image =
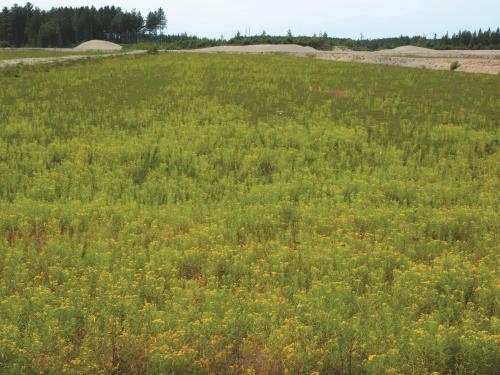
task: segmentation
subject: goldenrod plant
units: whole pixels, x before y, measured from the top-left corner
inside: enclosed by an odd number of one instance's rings
[[[499,276],[500,76],[328,62],[277,55],[207,55],[170,53],[75,62],[58,65],[0,70],[0,373],[5,374],[425,374],[497,374],[500,361]]]

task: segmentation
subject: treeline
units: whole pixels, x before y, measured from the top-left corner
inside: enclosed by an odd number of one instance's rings
[[[405,45],[411,45],[428,48],[437,49],[493,49],[500,49],[500,27],[495,30],[488,29],[484,31],[480,29],[477,31],[460,31],[451,35],[448,33],[441,37],[434,36],[433,38],[428,38],[424,36],[403,36],[391,38],[374,39],[366,40],[347,40],[343,44],[355,49],[378,50],[388,48],[394,48]]]
[[[390,38],[370,39],[355,39],[330,37],[325,33],[309,36],[294,36],[290,30],[286,36],[274,36],[264,33],[252,36],[244,36],[239,33],[230,39],[221,38],[217,39],[201,38],[185,34],[158,36],[151,35],[142,37],[143,43],[139,47],[145,48],[154,46],[165,49],[188,49],[227,45],[277,44],[295,44],[312,47],[321,50],[330,50],[337,47],[343,47],[355,50],[375,50],[396,48],[400,46],[409,45],[435,49],[500,49],[500,28],[494,31],[490,30],[477,32],[461,31],[451,36],[447,34],[441,37],[428,38],[421,36],[403,36]]]
[[[68,47],[92,39],[103,39],[121,43],[136,43],[142,35],[156,35],[166,27],[166,20],[165,13],[161,8],[148,14],[145,19],[138,11],[124,11],[120,7],[108,6],[99,8],[91,7],[81,7],[77,8],[67,7],[53,8],[47,11],[41,10],[29,3],[24,6],[14,5],[10,8],[4,7],[0,14],[0,43],[4,46],[19,47],[23,46],[40,47]]]
[[[424,36],[402,36],[390,38],[368,39],[361,37],[357,39],[329,37],[325,32],[311,36],[294,36],[290,30],[285,36],[272,36],[264,32],[260,35],[244,36],[239,33],[229,39],[222,38],[218,39],[202,38],[185,34],[175,35],[163,35],[166,25],[166,16],[161,8],[148,14],[145,18],[137,11],[124,11],[120,7],[108,6],[99,8],[91,7],[60,7],[44,11],[28,3],[24,6],[4,7],[0,14],[0,46],[63,47],[69,47],[90,39],[102,39],[124,44],[134,44],[141,43],[145,46],[156,46],[160,48],[173,49],[198,48],[222,45],[279,44],[292,43],[324,50],[330,50],[336,47],[344,47],[356,50],[377,50],[409,45],[438,49],[500,49],[500,27],[495,30],[461,31],[452,35],[447,34],[441,37],[428,38]]]
[[[376,50],[394,48],[406,45],[411,45],[436,49],[500,49],[500,27],[493,31],[489,29],[485,31],[480,30],[476,32],[464,31],[460,31],[450,36],[448,33],[438,39],[437,34],[432,38],[428,38],[424,36],[402,36],[389,38],[367,39],[360,37],[359,39],[341,38],[330,37],[325,33],[316,34],[312,36],[294,36],[290,30],[286,36],[275,36],[267,35],[264,31],[261,35],[251,36],[243,36],[239,33],[234,37],[228,40],[227,44],[241,45],[258,44],[281,44],[290,43],[313,47],[322,50],[330,50],[336,47],[344,47],[356,50]]]

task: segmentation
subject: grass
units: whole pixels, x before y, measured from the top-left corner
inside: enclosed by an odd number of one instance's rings
[[[148,374],[285,373],[364,374],[497,373],[500,358],[499,283],[499,165],[500,77],[321,61],[283,56],[169,54],[134,56],[41,67],[0,71],[0,373]]]

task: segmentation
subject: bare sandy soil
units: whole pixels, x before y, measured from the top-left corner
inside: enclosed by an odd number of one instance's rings
[[[216,53],[224,52],[227,53],[276,53],[299,54],[305,54],[318,53],[319,51],[311,47],[305,47],[297,45],[291,44],[276,45],[264,44],[257,44],[259,45],[236,46],[222,46],[205,48],[192,50],[193,52]]]
[[[451,50],[441,51],[411,46],[404,46],[389,50],[383,50],[374,52],[356,51],[339,48],[332,51],[320,51],[310,47],[304,47],[297,45],[260,45],[238,46],[223,46],[192,50],[176,51],[171,52],[225,53],[282,53],[296,56],[311,57],[333,61],[364,63],[441,70],[449,70],[452,62],[458,61],[460,65],[457,71],[492,74],[500,74],[500,50],[481,50],[477,51],[465,50]],[[46,49],[50,51],[109,51],[110,53],[95,55],[78,55],[51,57],[14,59],[0,61],[0,67],[22,64],[52,63],[61,61],[76,60],[88,58],[97,58],[118,55],[118,49],[110,50],[112,43],[101,41],[89,41],[74,49]],[[145,53],[145,51],[133,51],[119,54],[128,54]]]
[[[74,48],[73,49],[73,50],[80,51],[114,51],[121,50],[122,48],[123,47],[119,45],[108,41],[100,40],[91,40],[81,44]]]
[[[198,49],[191,52],[215,53],[285,53],[297,56],[313,56],[320,59],[335,61],[364,63],[386,65],[443,70],[449,70],[452,62],[457,61],[461,64],[457,71],[492,74],[500,74],[500,50],[481,50],[477,51],[465,50],[453,50],[441,51],[411,46],[404,46],[389,50],[384,50],[373,52],[361,52],[338,48],[332,51],[320,51],[310,47],[304,47],[296,45],[254,45],[252,46],[226,46]]]
[[[451,65],[454,61],[458,61],[460,65],[457,71],[476,73],[495,74],[500,74],[500,54],[495,51],[488,51],[490,54],[486,53],[487,51],[477,51],[483,53],[469,53],[474,51],[451,51],[446,51],[441,54],[436,53],[441,51],[431,51],[434,53],[396,52],[383,51],[373,52],[360,52],[350,51],[348,52],[334,52],[320,53],[316,57],[322,59],[334,61],[353,62],[407,67],[440,70],[449,70]]]
[[[128,52],[120,53],[112,53],[93,55],[70,55],[66,56],[44,57],[35,57],[14,59],[4,60],[0,60],[0,68],[4,67],[15,66],[21,64],[25,65],[44,64],[78,60],[87,59],[91,59],[107,57],[146,53],[146,51],[138,50]]]
[[[408,45],[406,46],[398,47],[394,49],[390,49],[382,50],[374,52],[380,54],[403,55],[431,56],[455,56],[486,57],[490,57],[495,56],[500,57],[500,50],[436,50],[425,48]]]

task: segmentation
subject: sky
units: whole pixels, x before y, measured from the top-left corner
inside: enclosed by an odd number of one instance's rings
[[[327,32],[329,36],[359,38],[362,33],[365,38],[374,38],[405,35],[425,35],[432,38],[436,32],[438,36],[448,32],[452,33],[465,29],[472,30],[494,28],[500,27],[500,0],[313,0],[144,0],[140,2],[132,0],[31,0],[32,3],[42,9],[49,9],[55,6],[93,6],[115,5],[127,10],[137,9],[144,15],[149,11],[161,7],[166,11],[168,23],[167,34],[176,34],[185,32],[191,35],[231,38],[239,31],[243,34],[260,34],[264,31],[273,35],[284,35],[290,29],[294,35],[310,35],[321,32]],[[16,0],[0,0],[0,7],[12,5]],[[17,0],[20,4],[24,4],[24,0]]]

